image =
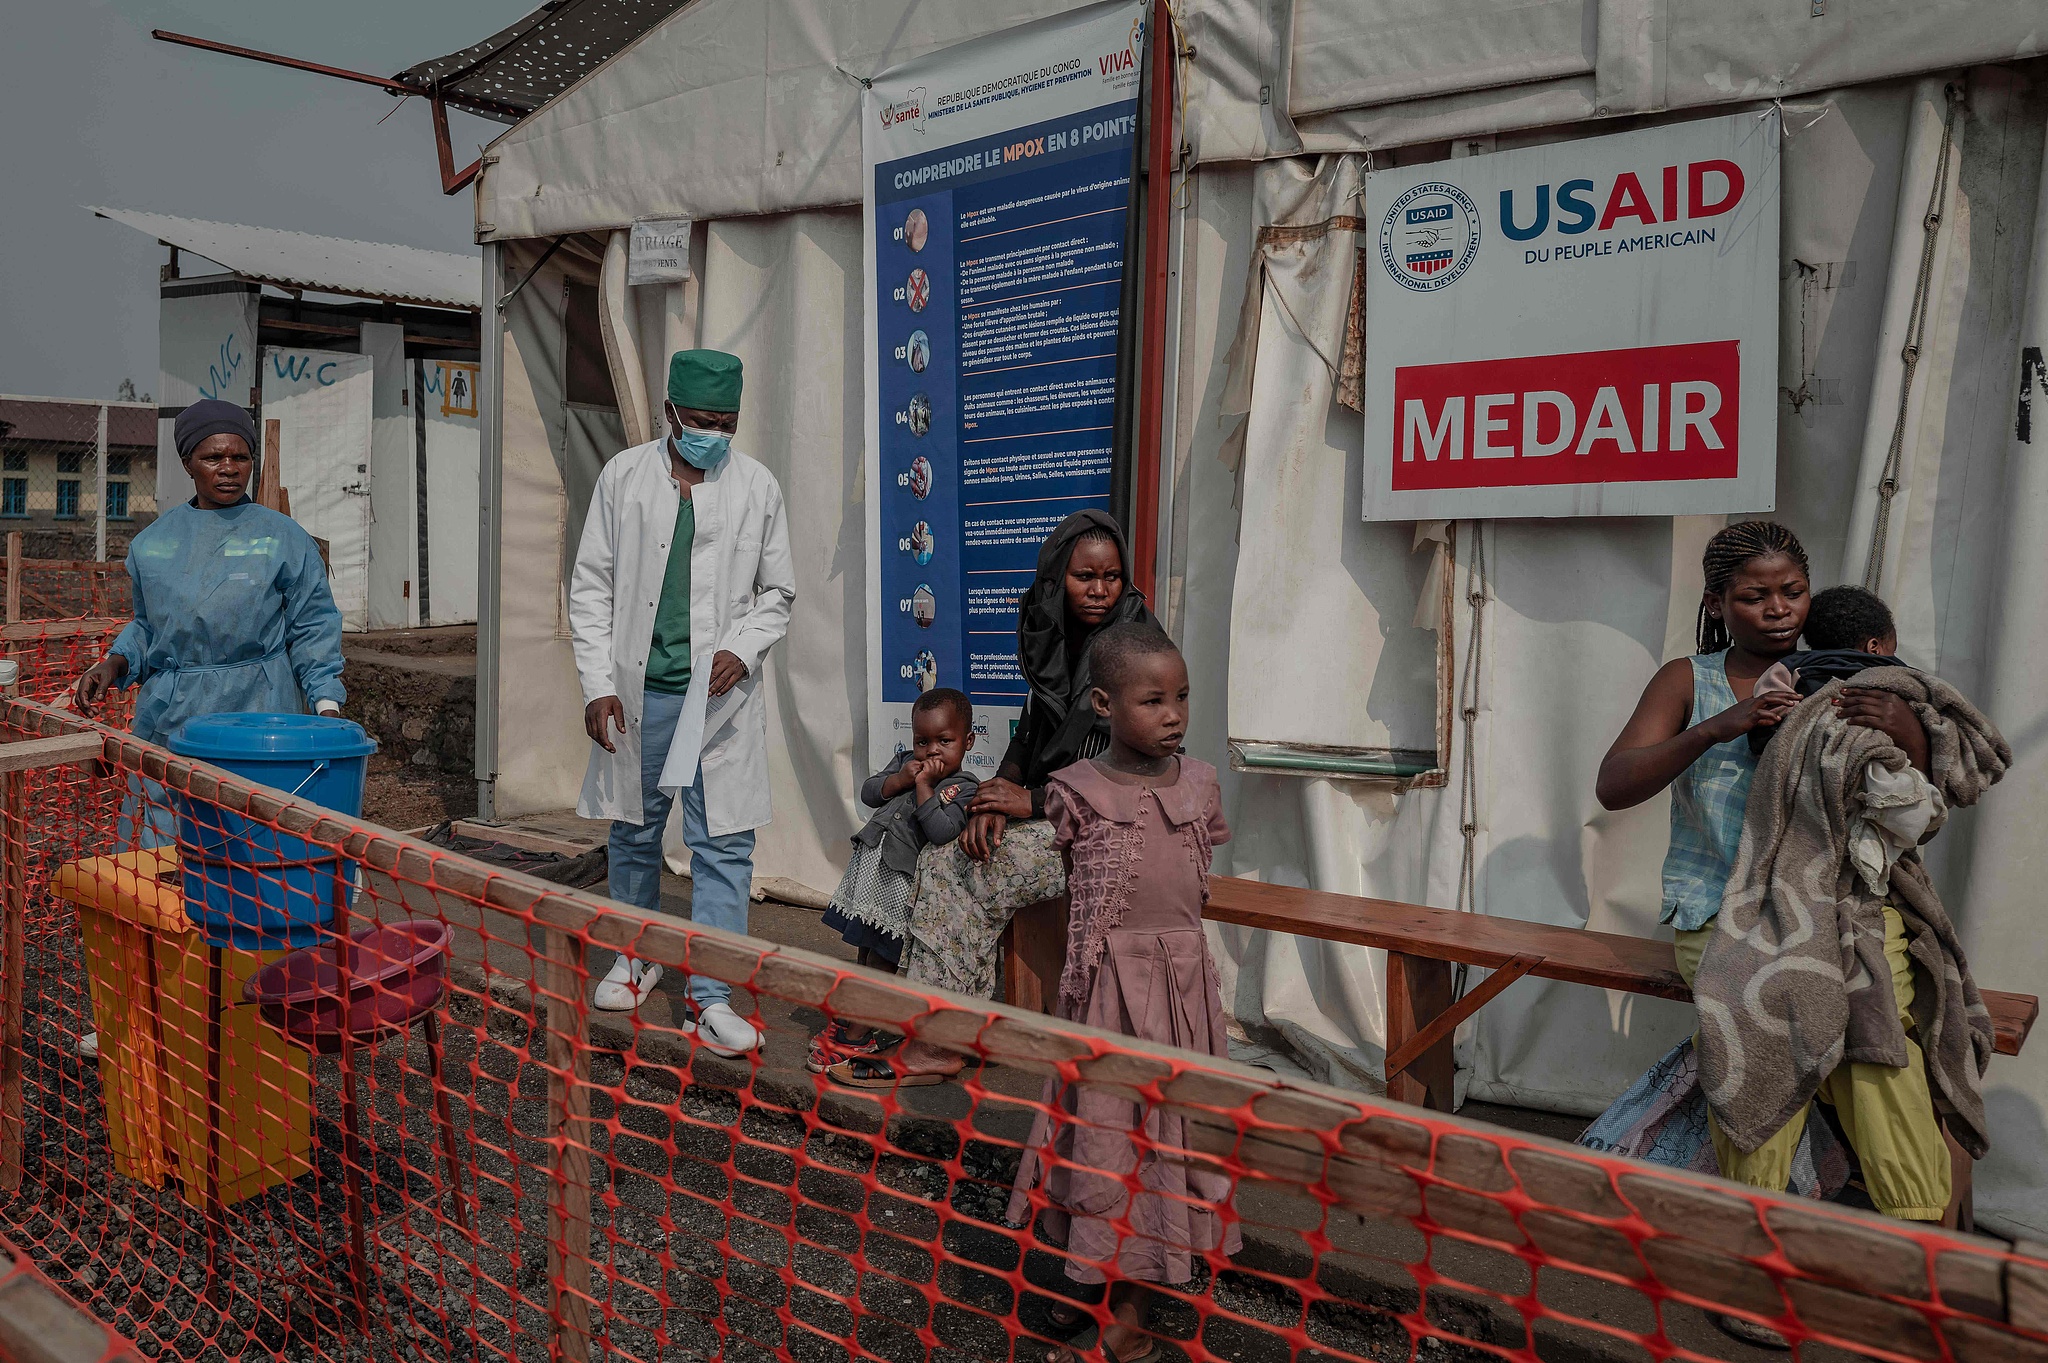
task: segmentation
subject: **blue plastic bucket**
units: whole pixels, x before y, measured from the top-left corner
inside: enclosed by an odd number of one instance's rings
[[[186,914],[210,943],[246,950],[294,949],[317,943],[353,890],[357,867],[326,845],[305,840],[230,811],[174,792]],[[187,722],[168,741],[173,753],[207,762],[245,779],[352,818],[360,817],[369,757],[377,746],[357,723],[328,715],[243,713],[204,717]]]

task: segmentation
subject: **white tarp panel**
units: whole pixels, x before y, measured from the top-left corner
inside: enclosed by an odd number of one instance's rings
[[[159,308],[160,355],[160,410],[179,410],[202,398],[215,398],[253,407],[258,390],[257,345],[258,288],[229,278],[213,282],[198,279],[168,287]],[[192,497],[194,489],[179,460],[173,437],[173,418],[160,417],[157,462],[157,505],[165,508]]]
[[[1354,151],[1746,99],[1783,97],[1899,75],[2037,55],[2048,50],[2048,17],[2037,0],[1843,0],[1818,7],[1771,0],[1225,0],[1184,0],[1175,11],[1195,57],[1186,63],[1187,142],[1200,162],[1261,158],[1299,151]],[[859,81],[915,56],[1078,6],[1068,0],[697,0],[490,145],[476,191],[478,239],[509,239],[618,228],[645,216],[693,216],[699,221],[858,202],[860,196]]]
[[[417,625],[416,569],[417,549],[417,425],[409,402],[410,366],[405,358],[402,324],[366,322],[361,325],[361,349],[373,367],[373,399],[369,478],[371,527],[368,578],[368,629],[403,629]]]
[[[1253,369],[1256,381],[1242,446],[1256,453],[1258,476],[1245,479],[1242,498],[1245,544],[1341,545],[1341,553],[1262,552],[1239,555],[1236,600],[1287,603],[1285,609],[1235,611],[1230,617],[1230,739],[1246,742],[1360,750],[1433,750],[1436,745],[1436,634],[1414,621],[1431,558],[1415,551],[1412,523],[1356,526],[1361,498],[1362,423],[1334,400],[1358,239],[1348,230],[1269,236],[1260,256],[1264,274]],[[1355,157],[1274,163],[1259,173],[1254,223],[1310,228],[1359,211],[1361,165]],[[1338,705],[1303,705],[1303,695],[1346,699]]]
[[[416,361],[426,380],[417,386],[422,407],[419,428],[425,446],[420,453],[426,476],[426,524],[423,586],[415,592],[423,625],[471,624],[477,620],[480,431],[474,396],[448,401],[450,388],[468,384],[473,396],[476,377],[473,366]]]
[[[1949,405],[1955,427],[1982,432],[1970,445],[1978,452],[2006,444],[2003,474],[1985,470],[1977,533],[1957,533],[1982,576],[1963,586],[1985,618],[1980,698],[2015,746],[2016,763],[2005,783],[1958,840],[1951,866],[1967,861],[1966,932],[1974,960],[1998,963],[1999,977],[2038,985],[2048,974],[2048,957],[2035,908],[2048,875],[2048,841],[2040,836],[2043,809],[2048,809],[2048,689],[2042,686],[2043,623],[2048,617],[2048,466],[2047,374],[2036,365],[2020,394],[2031,399],[2030,422],[2005,425],[2011,405],[1994,357],[1982,368],[1983,399],[1974,391]],[[1998,1142],[1979,1168],[1979,1209],[1985,1219],[2023,1227],[2038,1241],[2048,1226],[2048,1176],[2041,1153],[2048,1148],[2048,1053],[2035,1046],[2020,1057],[1999,1059],[1987,1092],[1987,1115]],[[2048,159],[2043,159],[2029,248],[2017,211],[2003,241],[2016,291],[1977,290],[1977,307],[1997,310],[2018,299],[2019,328],[2005,357],[2048,354]],[[2021,181],[2033,138],[2013,136],[2009,165]],[[1995,550],[1984,530],[2003,519],[2003,537]],[[2014,182],[2009,191],[2016,199],[2024,187]],[[1981,405],[1981,417],[1966,408]]]
[[[1408,527],[1367,527],[1357,518],[1359,415],[1332,401],[1346,314],[1354,239],[1341,231],[1259,241],[1259,228],[1356,213],[1357,162],[1304,160],[1202,170],[1179,202],[1172,478],[1163,501],[1163,609],[1188,651],[1195,690],[1190,750],[1221,766],[1240,720],[1285,722],[1289,703],[1360,744],[1437,744],[1430,707],[1439,636],[1416,618],[1435,551]],[[1652,934],[1668,806],[1606,814],[1591,797],[1595,766],[1658,663],[1690,651],[1700,546],[1720,518],[1456,524],[1448,666],[1462,679],[1480,626],[1471,733],[1453,724],[1441,789],[1226,772],[1227,806],[1237,832],[1218,869],[1269,880],[1459,907],[1468,847],[1460,825],[1466,757],[1475,776],[1470,899],[1474,911]],[[2048,480],[2013,431],[2022,310],[2035,346],[2048,326],[2048,248],[2034,241],[2043,144],[2039,92],[1996,69],[1972,73],[1909,446],[1914,456],[1891,550],[1906,653],[1985,700],[2020,752],[2014,776],[1934,845],[1940,879],[1985,986],[2033,991],[2048,974],[2048,940],[2034,923],[2047,732],[2038,686],[2048,650]],[[740,350],[752,385],[740,439],[782,477],[802,558],[792,640],[772,656],[776,818],[761,836],[760,869],[829,889],[851,819],[864,697],[859,523],[857,223],[829,214],[714,223],[702,273],[703,342]],[[1941,101],[1904,82],[1786,102],[1781,259],[1778,514],[1806,540],[1820,581],[1840,581],[1851,539],[1895,260],[1918,261],[1923,200],[1900,176]],[[506,593],[500,811],[565,807],[583,765],[578,696],[558,626],[562,529],[560,269],[595,279],[599,256],[566,247],[512,307],[505,390]],[[1691,1025],[1683,1006],[1525,980],[1486,1008],[1460,1041],[1463,1083],[1476,1095],[1589,1114]],[[764,211],[762,167],[670,124],[605,159],[655,101],[650,69],[599,97],[604,71],[500,147],[528,178],[484,191],[484,211],[583,175],[607,233],[643,212],[696,209],[661,197],[697,178]],[[1321,1074],[1369,1088],[1382,1061],[1378,953],[1264,934],[1217,931],[1228,999],[1239,1018],[1283,1033]],[[1379,145],[1588,119],[1608,87],[1647,91],[1645,7],[1614,0],[1596,14],[1598,73],[1387,104],[1343,133]],[[1289,0],[1185,6],[1186,33],[1230,90],[1197,119],[1267,156],[1294,136],[1283,103],[1258,104],[1259,78],[1293,60],[1272,37],[1298,22]],[[2048,1049],[1995,1061],[1987,1087],[1999,1144],[1979,1169],[1979,1211],[1990,1223],[2048,1236]],[[1830,43],[1911,70],[1970,44],[2025,46],[2013,5],[1977,5],[1936,44],[1914,17],[1918,54],[1886,37],[1882,10],[1834,4],[1788,47],[1709,67],[1731,92]],[[652,402],[664,350],[699,341],[695,298],[680,287],[624,318]],[[1241,395],[1225,379],[1254,254],[1264,259]],[[555,162],[553,113],[586,96],[580,127],[605,107],[603,134]],[[843,193],[814,156],[801,192],[855,198],[857,139],[845,128]],[[701,4],[654,33],[628,59],[693,19],[740,23],[738,6]],[[543,194],[520,230],[553,231],[580,221]],[[546,242],[508,248],[506,283],[522,276]],[[1499,138],[1503,146],[1570,135],[1556,127]],[[806,67],[784,78],[823,100]]]
[[[371,452],[374,373],[371,356],[338,352],[271,348],[263,351],[261,367],[264,422],[280,422],[280,480],[290,499],[292,517],[314,537],[328,541],[331,588],[347,630],[365,630],[369,620],[370,512],[369,463]]]
[[[1622,96],[1626,108],[1676,108],[1848,86],[1907,74],[2038,56],[2048,52],[2048,12],[2035,0],[1891,0],[1877,5],[1826,3],[1817,16],[1810,6],[1785,6],[1774,0],[1689,0],[1657,8],[1665,24],[1652,61],[1648,42],[1631,63],[1625,82],[1611,79],[1604,51],[1601,64],[1602,97]],[[1610,0],[1606,9],[1625,24],[1638,16],[1646,25],[1653,10],[1646,0]]]
[[[1441,92],[1518,85],[1594,72],[1597,0],[1539,0],[1506,6],[1490,0],[1435,0],[1431,3],[1360,4],[1357,0],[1295,0],[1290,111],[1298,117],[1347,108],[1388,104]]]
[[[860,199],[860,81],[881,70],[956,43],[1077,6],[1064,0],[959,0],[941,6],[903,0],[699,0],[668,19],[576,86],[490,145],[478,186],[479,239],[532,237],[570,230],[619,227],[646,216],[688,216],[703,220],[856,202]]]
[[[1899,610],[1904,654],[1989,701],[2020,755],[2016,775],[1929,850],[1983,986],[2033,992],[2048,969],[2025,869],[2036,865],[2043,739],[2018,675],[2048,652],[2048,616],[1994,603],[2037,600],[2048,569],[2041,497],[2012,494],[2038,462],[2013,437],[2015,365],[2042,161],[2041,107],[2008,72],[1976,72],[1956,132],[1959,149],[1909,438],[1908,488],[1896,506],[1889,593]],[[1518,521],[1458,525],[1454,664],[1461,678],[1472,654],[1471,591],[1484,597],[1470,764],[1476,778],[1472,863],[1476,911],[1647,936],[1655,932],[1667,802],[1611,815],[1591,795],[1596,764],[1659,662],[1691,651],[1700,544],[1720,518],[1645,519],[1566,524]],[[1856,549],[1851,531],[1892,266],[1904,252],[1906,288],[1918,269],[1926,185],[1899,185],[1911,127],[1940,126],[1940,91],[1893,85],[1786,105],[1777,515],[1805,538],[1820,583],[1836,582]],[[1299,693],[1330,698],[1331,723],[1363,730],[1389,679],[1373,649],[1334,653],[1320,610],[1280,609],[1276,563],[1364,563],[1372,527],[1318,513],[1310,496],[1260,497],[1261,484],[1292,488],[1335,449],[1342,410],[1328,406],[1330,360],[1343,342],[1343,310],[1290,279],[1328,269],[1332,294],[1348,279],[1351,244],[1331,233],[1321,266],[1270,249],[1244,455],[1230,725],[1285,703],[1261,699],[1240,651],[1254,632],[1264,656],[1318,669]],[[1460,904],[1464,735],[1456,732],[1447,786],[1395,795],[1384,788],[1240,776],[1230,808],[1240,836],[1225,850],[1235,874],[1453,907]],[[1543,981],[1521,981],[1481,1013],[1460,1046],[1471,1095],[1585,1114],[1597,1110],[1692,1024],[1687,1008]],[[1381,1061],[1380,963],[1375,952],[1218,932],[1234,1012],[1280,1031],[1333,1078],[1370,1083]],[[2048,1224],[2044,1065],[2031,1057],[1995,1061],[1987,1083],[1999,1150],[1979,1168],[1979,1215],[2038,1236]],[[1390,572],[1362,576],[1356,592],[1368,636],[1413,603],[1412,581]],[[1259,222],[1284,216],[1313,167],[1276,163],[1258,170]],[[2033,290],[2043,290],[2048,260],[2033,258]]]
[[[564,282],[596,283],[596,266],[571,242],[539,265],[548,243],[516,243],[501,253],[500,295],[540,268],[504,309],[504,335],[499,338],[503,488],[500,527],[503,573],[498,595],[500,632],[496,812],[501,818],[574,807],[590,747],[581,724],[582,701],[566,624],[566,586],[560,573],[580,526],[571,531],[567,517],[566,408],[563,398]]]
[[[1201,162],[1252,160],[1300,151],[1303,145],[1290,115],[1296,0],[1199,0],[1177,7],[1184,49],[1191,46],[1196,58],[1182,61],[1185,124],[1183,139]]]

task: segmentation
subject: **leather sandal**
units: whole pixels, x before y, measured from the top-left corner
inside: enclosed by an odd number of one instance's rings
[[[950,1073],[927,1072],[899,1075],[892,1064],[879,1056],[854,1056],[830,1066],[824,1073],[831,1081],[845,1087],[864,1090],[881,1090],[902,1087],[932,1086],[945,1083],[956,1077],[958,1070]]]
[[[1117,1354],[1104,1343],[1098,1329],[1068,1344],[1050,1348],[1044,1356],[1044,1363],[1149,1363],[1159,1352],[1159,1339],[1148,1332],[1143,1337],[1143,1347],[1130,1355]]]
[[[835,1021],[811,1039],[805,1069],[814,1074],[824,1074],[837,1062],[858,1057],[868,1057],[885,1054],[901,1042],[903,1038],[871,1028],[865,1036],[857,1040],[846,1040],[844,1023]]]

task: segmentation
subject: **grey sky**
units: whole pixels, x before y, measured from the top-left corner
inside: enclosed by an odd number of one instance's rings
[[[79,205],[102,204],[453,251],[470,251],[471,197],[441,196],[427,108],[419,99],[400,102],[378,90],[157,42],[148,31],[162,28],[383,75],[474,42],[534,7],[539,0],[350,0],[342,5],[270,0],[0,0],[0,26],[13,57],[0,87],[0,392],[85,397],[111,396],[124,376],[147,392],[157,386],[156,285],[164,250],[131,228],[90,216]],[[505,126],[451,112],[459,165]]]

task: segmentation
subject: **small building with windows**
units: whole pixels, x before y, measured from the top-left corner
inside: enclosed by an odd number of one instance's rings
[[[193,491],[171,438],[177,412],[200,397],[228,400],[248,408],[259,436],[258,460],[273,462],[289,515],[327,547],[333,593],[348,631],[475,623],[477,617],[480,428],[478,408],[480,274],[477,257],[106,207],[93,213],[153,237],[169,250],[159,285],[159,374],[150,459],[165,501],[183,500]]]
[[[81,560],[122,558],[133,536],[157,515],[157,408],[149,403],[0,395],[0,531],[22,531],[26,556],[34,559]],[[101,462],[103,437],[105,470],[103,503]]]

